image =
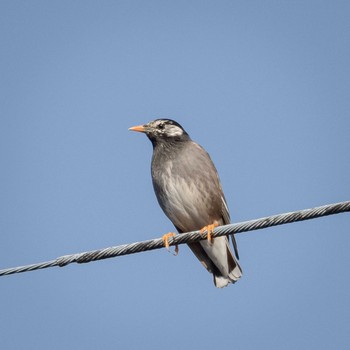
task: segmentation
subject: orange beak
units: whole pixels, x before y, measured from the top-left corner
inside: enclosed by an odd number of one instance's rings
[[[140,126],[135,126],[128,129],[131,131],[142,132],[146,132],[146,130],[144,126],[142,125],[138,125]]]

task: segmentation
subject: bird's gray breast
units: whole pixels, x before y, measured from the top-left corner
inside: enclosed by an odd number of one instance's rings
[[[159,203],[164,212],[177,228],[183,232],[196,230],[214,222],[216,220],[221,220],[222,212],[222,192],[215,167],[212,162],[208,154],[198,145],[191,141],[185,147],[170,149],[154,150],[152,162],[152,177],[154,189]]]

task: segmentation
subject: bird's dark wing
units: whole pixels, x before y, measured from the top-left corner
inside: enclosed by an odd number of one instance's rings
[[[225,196],[221,186],[221,181],[220,183],[219,175],[217,175],[218,177],[219,184],[221,193],[222,205],[222,211],[221,209],[222,215],[223,225],[227,225],[231,223],[230,213],[227,205]],[[235,235],[230,235],[231,237],[233,248],[234,248],[237,259],[239,259],[238,249],[236,240]]]
[[[221,212],[222,220],[223,222],[219,225],[226,225],[231,223],[229,211],[225,197],[222,188],[221,182],[216,168],[209,155],[204,148],[194,142],[191,143],[196,146],[194,148],[196,151],[196,155],[201,154],[203,159],[205,159],[207,166],[210,168],[209,171],[214,176],[213,183],[215,183],[217,187],[217,190],[219,190],[221,195]],[[239,256],[237,244],[234,235],[231,235],[231,238],[234,249],[235,254],[238,260]]]
[[[222,189],[221,188],[222,195],[222,212],[223,224],[226,225],[230,224],[231,223],[230,216],[226,200],[222,191]],[[234,234],[230,235],[234,249],[237,259],[239,259],[238,247],[235,238]],[[219,186],[221,187],[221,185]]]

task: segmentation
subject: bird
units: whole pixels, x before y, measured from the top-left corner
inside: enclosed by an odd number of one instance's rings
[[[238,281],[242,275],[242,270],[238,261],[239,257],[235,235],[231,235],[234,253],[231,248],[228,237],[224,236],[212,238],[211,234],[216,226],[230,224],[230,215],[217,170],[209,155],[202,146],[193,141],[183,127],[176,121],[169,119],[157,119],[145,124],[132,127],[128,130],[145,133],[153,145],[153,152],[151,166],[151,174],[155,195],[162,210],[174,225],[179,234],[187,232],[200,230],[201,233],[207,232],[207,240],[192,243],[188,243],[188,245],[197,258],[213,277],[215,287],[222,288]],[[167,239],[176,233],[170,233],[163,236],[165,246],[169,247]]]

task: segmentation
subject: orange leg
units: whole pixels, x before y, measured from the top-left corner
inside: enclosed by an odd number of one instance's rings
[[[215,223],[202,227],[204,228],[200,229],[200,233],[202,234],[206,232],[207,232],[207,240],[210,242],[212,242],[212,234],[215,228],[215,227],[219,226],[217,222],[213,222]]]
[[[170,232],[168,233],[163,235],[162,238],[163,241],[166,249],[167,249],[169,253],[170,252],[170,248],[169,243],[168,241],[170,237],[176,236],[176,234],[172,232]],[[177,255],[179,250],[178,245],[175,246],[175,251],[174,255]]]

